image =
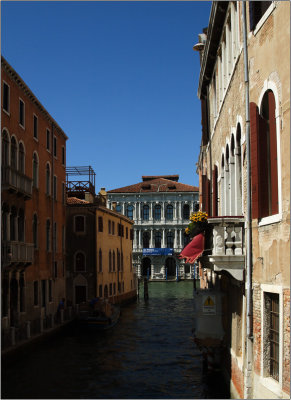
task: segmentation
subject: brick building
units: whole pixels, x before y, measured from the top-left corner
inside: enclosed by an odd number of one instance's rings
[[[201,66],[198,93],[202,108],[202,139],[198,170],[200,178],[200,192],[202,208],[210,214],[209,223],[212,229],[210,250],[200,259],[201,288],[222,297],[222,322],[224,333],[220,343],[223,354],[223,371],[230,382],[231,396],[237,398],[290,398],[290,232],[289,228],[290,206],[290,3],[265,1],[235,2],[213,2],[208,27],[199,37],[199,43],[193,47],[200,52]]]
[[[2,283],[2,330],[3,346],[9,345],[34,333],[39,333],[48,326],[52,326],[59,301],[65,293],[64,237],[65,227],[65,179],[66,145],[67,136],[46,110],[21,78],[2,56],[1,61],[1,72],[2,105],[1,114],[2,149],[2,172],[1,176],[2,212],[2,267],[1,271]]]

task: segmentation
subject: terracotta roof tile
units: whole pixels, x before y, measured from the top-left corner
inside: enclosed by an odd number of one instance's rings
[[[160,177],[158,177],[151,180],[147,180],[139,183],[115,189],[108,191],[108,193],[133,193],[154,192],[198,192],[200,188],[190,185],[181,183],[171,180]]]
[[[74,197],[68,197],[67,200],[67,204],[90,204],[90,202],[86,201],[85,200]]]

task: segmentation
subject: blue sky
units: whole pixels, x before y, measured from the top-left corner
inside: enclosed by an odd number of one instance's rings
[[[201,121],[200,102],[197,97],[197,91],[200,65],[199,54],[192,49],[204,27],[208,25],[211,1],[64,1],[30,1],[1,1],[1,52],[69,137],[67,144],[67,166],[91,165],[96,173],[96,192],[103,186],[108,190],[140,182],[142,175],[180,174],[180,182],[198,186],[198,179],[195,165],[198,159],[201,135]]]

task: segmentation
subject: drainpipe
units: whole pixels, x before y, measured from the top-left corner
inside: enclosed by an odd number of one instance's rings
[[[246,279],[246,292],[247,318],[246,322],[247,326],[246,353],[245,389],[244,398],[252,398],[252,371],[253,357],[252,353],[253,347],[252,324],[252,231],[251,186],[251,168],[250,145],[250,126],[249,103],[249,84],[248,63],[247,40],[246,17],[246,2],[242,1],[243,34],[244,65],[245,93],[246,119],[246,142],[247,164],[247,213],[246,218],[247,240]]]
[[[52,216],[51,233],[52,241],[51,246],[52,254],[52,277],[54,277],[54,267],[55,259],[54,236],[54,201],[55,203],[54,196],[55,196],[54,189],[54,125],[53,122],[51,126],[52,134],[51,156],[52,164],[51,184],[52,186]],[[56,289],[56,285],[54,285],[54,289]]]

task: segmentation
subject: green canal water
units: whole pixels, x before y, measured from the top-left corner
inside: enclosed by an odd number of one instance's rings
[[[72,325],[46,341],[28,346],[16,357],[2,361],[2,398],[20,399],[24,398],[77,399],[148,399],[173,398],[177,399],[212,398],[227,398],[220,381],[217,385],[214,380],[204,379],[202,368],[202,355],[193,342],[191,331],[193,324],[193,281],[183,282],[149,282],[149,301],[144,301],[142,287],[140,292],[138,301],[122,308],[122,313],[119,323],[111,330],[100,333],[90,332],[80,332]]]

